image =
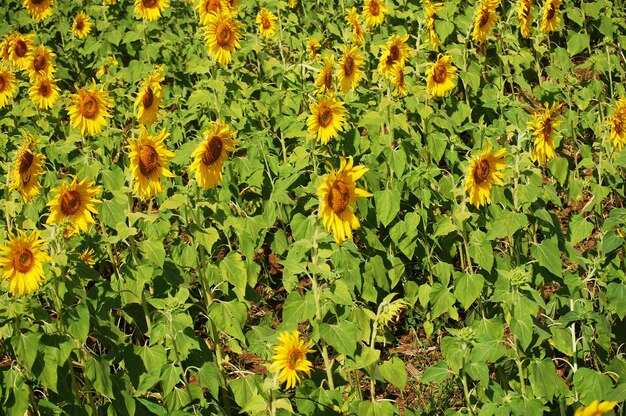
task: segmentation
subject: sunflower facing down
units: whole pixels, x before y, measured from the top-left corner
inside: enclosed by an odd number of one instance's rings
[[[28,65],[26,69],[28,71],[31,83],[38,78],[45,77],[43,78],[51,77],[56,70],[52,62],[56,55],[46,47],[41,45],[32,49],[27,55],[28,61]]]
[[[610,133],[610,138],[615,146],[619,147],[619,149],[622,149],[626,143],[626,97],[623,96],[617,101],[613,115],[609,123],[611,128]]]
[[[555,157],[555,145],[554,138],[559,136],[555,128],[563,122],[554,115],[560,109],[560,105],[555,103],[550,108],[546,102],[544,108],[533,113],[533,118],[529,123],[529,128],[534,138],[534,147],[531,154],[531,159],[533,162],[538,161],[542,166],[548,161]]]
[[[276,21],[278,20],[277,16],[265,8],[262,8],[259,12],[256,17],[256,23],[259,29],[261,36],[266,39],[272,39],[275,35],[277,26]]]
[[[140,123],[146,125],[154,123],[158,120],[158,113],[161,106],[163,95],[163,89],[161,84],[164,80],[161,67],[157,67],[155,71],[150,75],[146,79],[141,86],[134,105],[137,110],[137,117]]]
[[[363,45],[364,41],[364,35],[363,30],[361,24],[359,20],[359,16],[356,7],[352,7],[351,9],[347,10],[345,18],[346,22],[352,29],[353,40],[356,45]]]
[[[217,13],[212,13],[206,26],[205,40],[210,53],[213,57],[213,60],[218,62],[223,65],[227,65],[231,60],[231,54],[241,47],[239,40],[241,37],[239,30],[239,25],[236,21],[233,14],[229,11],[221,11]]]
[[[60,89],[55,85],[56,79],[45,77],[36,79],[33,84],[29,89],[29,96],[38,108],[46,110],[54,106],[59,96]]]
[[[102,128],[108,125],[106,118],[112,117],[109,111],[112,104],[106,91],[98,88],[94,81],[91,89],[84,87],[78,88],[77,93],[69,96],[73,104],[68,108],[71,123],[74,128],[79,128],[83,136],[86,132],[90,135],[100,134]]]
[[[384,20],[384,15],[387,11],[380,0],[366,0],[363,7],[363,16],[366,24],[368,28],[374,28],[380,25]]]
[[[320,198],[319,215],[321,217],[327,231],[332,233],[337,243],[340,244],[347,239],[352,239],[352,230],[360,229],[360,224],[353,211],[355,202],[361,198],[373,196],[372,194],[364,190],[356,188],[356,181],[362,177],[369,169],[361,165],[353,167],[353,158],[349,157],[346,161],[345,157],[340,157],[340,169],[336,172],[333,170],[325,176],[322,184],[318,187],[317,194]]]
[[[317,39],[313,38],[308,38],[307,41],[307,46],[308,54],[309,58],[313,60],[317,59],[321,56],[320,52],[321,48],[321,44],[320,43]]]
[[[547,33],[556,31],[560,21],[560,12],[559,8],[562,4],[562,0],[547,0],[544,6],[540,28],[542,32]]]
[[[492,145],[490,141],[480,155],[473,157],[470,162],[465,183],[465,189],[469,194],[469,200],[471,204],[477,207],[491,203],[491,190],[494,182],[499,185],[503,185],[504,170],[506,166],[505,161],[506,147],[492,154]]]
[[[101,192],[101,186],[94,186],[94,182],[87,182],[86,178],[79,182],[76,176],[70,184],[65,183],[59,187],[51,190],[56,194],[52,200],[46,204],[50,207],[50,214],[46,220],[46,224],[53,224],[62,225],[67,222],[71,225],[68,237],[79,231],[87,233],[89,224],[95,224],[96,222],[92,215],[99,213],[95,203],[102,203],[94,197]]]
[[[52,6],[55,0],[24,0],[23,7],[26,8],[31,17],[37,21],[41,21],[48,17],[52,15]]]
[[[403,97],[407,95],[408,91],[405,76],[405,66],[397,66],[392,73],[391,80],[394,87],[393,95],[399,97]]]
[[[149,199],[162,191],[161,177],[176,177],[173,173],[168,170],[169,161],[176,155],[163,144],[164,139],[170,135],[163,130],[155,136],[149,135],[145,127],[140,125],[140,133],[139,137],[135,139],[131,139],[127,147],[130,151],[130,167],[133,177],[133,193],[144,199]]]
[[[216,188],[222,181],[222,168],[223,164],[228,158],[228,152],[235,152],[237,141],[233,140],[238,131],[230,131],[228,125],[219,120],[210,123],[210,130],[204,131],[202,141],[192,154],[193,161],[189,167],[190,174],[194,174],[197,182],[199,186],[205,189]]]
[[[323,64],[317,79],[314,85],[318,94],[322,94],[326,92],[333,92],[334,90],[335,79],[334,76],[334,55],[328,55],[323,58]]]
[[[454,89],[455,84],[457,68],[452,65],[452,58],[448,55],[440,54],[437,60],[426,72],[427,80],[427,92],[434,97],[443,97],[448,92]]]
[[[37,143],[31,136],[27,136],[23,145],[18,150],[14,161],[11,168],[11,181],[9,187],[12,190],[18,190],[21,194],[25,202],[29,201],[40,193],[39,176],[44,173],[42,168],[45,159],[44,155],[34,151],[34,148]]]
[[[409,38],[408,34],[402,37],[393,34],[388,40],[386,45],[382,46],[382,52],[378,66],[378,70],[387,77],[390,77],[395,66],[404,66],[406,61],[410,56],[413,49],[406,44]]]
[[[530,35],[530,25],[532,17],[531,14],[532,0],[519,0],[518,12],[518,16],[520,28],[520,32],[523,38],[528,38]]]
[[[33,230],[29,236],[23,230],[18,230],[17,234],[10,234],[7,245],[0,246],[0,266],[2,273],[2,278],[9,281],[9,290],[14,296],[18,295],[23,296],[26,294],[38,289],[40,285],[44,280],[43,263],[50,260],[50,257],[46,251],[45,241],[40,239],[39,230]]]
[[[134,0],[134,7],[135,15],[138,17],[148,21],[153,21],[157,20],[169,5],[169,0]]]
[[[17,92],[17,84],[15,81],[15,77],[9,68],[9,66],[5,64],[0,64],[0,108],[1,108],[8,104],[13,99]]]
[[[349,47],[351,46],[345,45],[343,52],[343,56],[340,62],[339,76],[338,76],[342,92],[347,93],[350,89],[355,89],[362,77],[363,72],[361,68],[364,64],[363,55],[356,46]]]
[[[9,55],[10,60],[17,69],[22,70],[27,69],[29,63],[28,54],[34,47],[34,39],[35,35],[32,34],[24,35],[18,32],[13,32],[12,40],[10,44]]]
[[[285,389],[293,388],[301,381],[299,372],[303,372],[310,377],[310,371],[313,364],[307,359],[306,354],[315,351],[309,348],[314,344],[310,339],[307,343],[300,338],[298,333],[295,329],[292,333],[286,332],[282,332],[278,338],[278,345],[274,347],[275,354],[272,358],[272,363],[270,367],[270,371],[279,372],[278,379],[280,383],[286,383]]]
[[[327,144],[330,139],[338,137],[338,131],[343,131],[346,114],[346,110],[342,102],[336,100],[334,94],[330,93],[319,97],[317,102],[310,105],[311,114],[307,120],[308,132],[313,135],[323,144]]]
[[[74,16],[74,21],[72,27],[73,34],[79,39],[83,39],[87,37],[91,30],[92,26],[91,20],[89,16],[85,12],[81,11]]]
[[[499,16],[496,11],[500,4],[500,0],[482,0],[474,16],[474,25],[472,35],[474,42],[481,44],[486,41],[487,36],[491,34],[492,28],[498,20]]]
[[[93,248],[87,248],[82,251],[79,257],[87,264],[92,267],[95,263],[95,252]]]

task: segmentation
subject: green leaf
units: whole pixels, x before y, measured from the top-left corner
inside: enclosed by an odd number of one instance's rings
[[[124,213],[126,208],[125,204],[121,203],[116,200],[104,200],[100,207],[99,214],[99,218],[101,222],[112,229],[116,229],[118,224],[126,221],[126,217]]]
[[[559,277],[562,277],[562,262],[560,256],[560,251],[557,244],[552,238],[548,240],[545,240],[540,244],[533,246],[532,249],[533,255],[537,258],[539,265],[545,268],[550,272]]]
[[[349,357],[353,357],[356,350],[357,342],[360,338],[360,330],[355,323],[348,321],[344,321],[335,325],[324,323],[319,324],[319,331],[321,338],[341,354],[344,354]]]
[[[374,197],[376,206],[377,219],[386,227],[395,218],[396,218],[400,210],[400,205],[401,195],[399,191],[390,189],[386,189],[374,193]]]
[[[150,240],[146,240],[139,243],[138,246],[145,259],[151,262],[158,267],[162,269],[165,261],[166,252],[161,241]]]
[[[568,33],[567,50],[571,57],[578,54],[589,47],[590,41],[590,37],[587,33],[569,31]]]
[[[452,373],[449,369],[447,363],[444,361],[442,361],[426,369],[420,379],[420,383],[441,383],[451,377]]]
[[[580,400],[583,404],[587,405],[596,400],[604,400],[606,396],[612,388],[613,384],[610,377],[591,369],[583,367],[578,369],[574,375],[574,385],[579,395]]]
[[[453,306],[455,302],[455,298],[451,292],[450,293],[450,288],[445,287],[439,283],[435,283],[432,288],[430,295],[430,302],[432,306],[432,318],[435,318],[447,312],[450,312],[450,310]]]
[[[494,261],[493,250],[491,245],[491,241],[488,240],[486,233],[477,230],[470,233],[469,253],[472,259],[484,270],[488,272],[492,269]]]
[[[299,292],[293,290],[287,297],[284,303],[284,307],[282,313],[284,324],[290,327],[294,327],[298,324],[307,321],[315,316],[315,304],[312,298],[308,296],[303,297]]]
[[[531,318],[527,317],[520,319],[513,317],[511,319],[510,327],[512,334],[516,336],[521,346],[522,350],[526,350],[530,344],[532,340],[533,328],[533,323]]]
[[[239,300],[244,301],[246,292],[247,282],[248,282],[246,268],[243,260],[241,254],[235,252],[231,252],[219,263],[219,268],[223,278],[234,286],[234,292],[236,293]]]
[[[247,316],[247,309],[246,305],[236,300],[234,300],[227,302],[216,302],[212,303],[209,312],[209,317],[214,323],[218,331],[222,331],[234,337],[243,343],[245,343],[245,337],[242,330]]]
[[[448,146],[448,138],[443,132],[435,131],[426,135],[426,140],[429,151],[435,163],[439,163],[441,160]]]
[[[608,284],[607,291],[607,296],[609,303],[609,307],[613,309],[616,313],[618,317],[623,320],[626,315],[626,284],[622,283],[617,283],[613,282]]]
[[[91,383],[97,392],[109,398],[113,398],[113,387],[109,370],[109,362],[104,358],[96,357],[88,355],[85,372]]]
[[[212,246],[219,240],[219,234],[217,230],[212,227],[204,229],[199,227],[195,224],[193,224],[189,227],[191,232],[197,242],[204,247],[207,253],[211,253]]]
[[[558,384],[564,384],[563,379],[556,374],[556,369],[552,360],[548,359],[539,360],[538,358],[531,361],[529,368],[529,379],[531,387],[535,396],[546,400],[547,401],[551,401],[557,391]]]
[[[407,375],[405,365],[403,361],[397,357],[392,357],[391,359],[382,363],[378,368],[382,376],[385,380],[401,390],[404,390],[407,382]]]
[[[594,229],[594,225],[586,220],[582,215],[577,214],[571,217],[568,227],[569,229],[569,240],[572,245],[576,245],[576,244],[590,236]]]
[[[455,282],[454,293],[455,297],[462,305],[465,309],[469,309],[470,307],[480,294],[484,285],[484,278],[478,274],[469,274],[465,273]]]

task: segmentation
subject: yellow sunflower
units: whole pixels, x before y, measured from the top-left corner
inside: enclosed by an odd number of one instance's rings
[[[474,42],[480,44],[484,42],[489,34],[491,34],[492,28],[498,20],[499,16],[496,11],[500,4],[500,0],[482,0],[478,8],[474,17],[474,25],[472,34]]]
[[[67,223],[71,224],[67,238],[75,233],[79,230],[83,232],[87,233],[89,224],[95,224],[96,222],[92,215],[99,213],[95,204],[103,202],[94,197],[101,192],[101,186],[94,186],[94,182],[87,182],[86,178],[79,182],[76,176],[69,185],[65,183],[59,187],[51,190],[57,195],[46,205],[50,207],[50,214],[46,220],[46,224],[52,224],[63,225],[63,223]]]
[[[518,16],[520,27],[520,32],[523,38],[528,38],[530,35],[530,25],[532,17],[531,14],[532,0],[519,0],[518,12]]]
[[[626,97],[623,96],[617,101],[613,115],[609,123],[611,128],[610,133],[610,138],[614,145],[622,149],[626,142]]]
[[[617,401],[604,401],[600,402],[597,400],[595,400],[587,406],[579,407],[575,412],[574,416],[601,416],[607,413],[613,409],[617,405]]]
[[[323,64],[317,79],[315,83],[315,87],[318,94],[321,94],[325,92],[333,92],[334,90],[335,79],[334,78],[334,56],[330,55],[323,58]]]
[[[448,55],[440,54],[437,60],[426,72],[427,92],[434,97],[443,97],[448,92],[454,89],[455,84],[457,68],[452,65],[452,58]]]
[[[27,9],[32,18],[38,21],[41,21],[48,17],[52,15],[52,9],[51,7],[55,0],[24,0],[23,7]]]
[[[224,0],[200,0],[197,5],[199,16],[200,23],[206,26],[209,22],[211,14],[216,13],[229,8],[228,2]]]
[[[542,165],[548,161],[555,157],[555,143],[554,138],[559,136],[555,128],[563,122],[554,115],[560,108],[560,104],[554,103],[550,108],[546,102],[545,107],[537,111],[533,114],[533,118],[529,123],[529,128],[534,138],[534,147],[530,157],[533,162],[537,161]]]
[[[31,49],[27,55],[28,61],[28,65],[26,69],[28,72],[30,77],[31,83],[37,78],[43,77],[46,78],[51,77],[56,70],[52,62],[56,55],[45,46],[41,45]]]
[[[28,54],[34,46],[34,39],[35,35],[32,34],[24,35],[18,32],[14,32],[10,46],[9,57],[15,67],[21,70],[27,69],[29,63]]]
[[[223,65],[227,65],[231,60],[231,55],[237,49],[241,47],[239,40],[241,37],[239,30],[239,25],[236,21],[233,14],[229,11],[221,11],[217,13],[212,13],[206,26],[205,40],[209,49],[209,53],[213,56],[213,60],[218,62]]]
[[[163,95],[163,90],[161,84],[164,80],[162,73],[162,69],[159,67],[143,82],[136,99],[134,105],[137,110],[137,117],[140,123],[146,125],[154,123],[158,120],[158,113],[161,106]]]
[[[134,10],[136,16],[148,21],[152,21],[157,20],[169,5],[169,0],[134,0]]]
[[[490,141],[480,155],[473,157],[470,161],[465,183],[465,189],[469,194],[469,200],[471,204],[477,207],[491,203],[491,190],[494,182],[499,185],[503,185],[504,172],[506,165],[505,160],[506,148],[500,149],[499,151],[492,153],[492,145]]]
[[[10,55],[11,47],[13,40],[14,37],[17,32],[11,32],[4,35],[2,42],[0,42],[0,60],[5,61],[9,61],[10,59]]]
[[[320,57],[321,44],[320,43],[317,39],[313,38],[308,38],[307,41],[307,45],[308,55],[310,59],[314,60]]]
[[[425,10],[426,18],[426,25],[428,29],[429,33],[429,40],[432,48],[437,49],[442,44],[436,32],[435,27],[435,23],[436,15],[439,10],[443,8],[443,3],[432,3],[429,1],[427,1]]]
[[[195,174],[198,185],[205,189],[214,188],[222,182],[222,174],[221,172],[224,161],[228,159],[228,152],[234,152],[237,142],[233,138],[237,133],[237,131],[230,131],[228,126],[218,119],[216,122],[211,122],[211,128],[203,133],[203,139],[201,143],[195,150],[192,155],[193,160],[189,168],[189,174]]]
[[[338,137],[338,131],[343,131],[346,114],[346,110],[342,101],[337,101],[333,93],[329,93],[324,96],[318,97],[318,102],[310,104],[311,115],[307,119],[308,132],[313,135],[323,144],[327,144],[329,140]]]
[[[2,63],[0,66],[0,109],[12,101],[17,92],[17,84],[15,81],[15,77],[14,75],[6,64]]]
[[[362,77],[363,73],[361,68],[364,63],[363,55],[356,46],[351,47],[345,44],[343,51],[343,56],[340,62],[339,76],[338,76],[342,92],[346,93],[351,89],[355,89]]]
[[[94,249],[90,248],[87,248],[81,252],[80,257],[82,260],[90,266],[93,266],[95,263],[95,258],[94,260],[95,253]]]
[[[364,33],[361,24],[359,20],[359,15],[356,7],[352,7],[352,8],[346,11],[345,19],[348,24],[352,29],[353,39],[354,43],[358,45],[363,45],[364,41]]]
[[[313,364],[307,359],[306,354],[315,351],[309,348],[314,344],[311,340],[307,342],[300,338],[298,333],[295,329],[292,333],[286,332],[282,332],[278,338],[278,344],[274,348],[275,355],[272,358],[272,363],[270,366],[270,371],[279,372],[278,379],[280,383],[286,383],[285,388],[289,389],[296,386],[301,381],[299,372],[303,372],[310,377],[310,371]]]
[[[257,15],[256,19],[256,23],[259,29],[260,33],[263,38],[269,39],[273,38],[276,32],[277,23],[276,23],[278,19],[277,16],[265,8],[262,8]]]
[[[43,154],[34,152],[34,148],[37,143],[31,136],[26,136],[24,144],[18,150],[11,169],[11,181],[9,187],[12,190],[18,190],[21,194],[25,202],[29,201],[40,193],[39,176],[44,173],[42,168],[45,158]]]
[[[161,177],[176,177],[173,173],[168,170],[169,161],[176,155],[170,151],[163,142],[169,135],[164,129],[155,136],[149,135],[145,127],[140,125],[140,133],[139,137],[135,139],[131,139],[127,147],[130,151],[130,167],[133,177],[133,193],[144,199],[149,199],[162,191]]]
[[[363,16],[366,24],[368,28],[374,28],[380,25],[384,20],[384,15],[387,11],[387,10],[382,3],[381,0],[366,0],[363,7]]]
[[[100,134],[102,128],[108,125],[106,118],[112,117],[109,112],[112,102],[108,97],[108,93],[102,89],[98,89],[94,81],[91,89],[84,87],[78,88],[77,93],[70,96],[73,104],[68,109],[71,123],[74,127],[80,129],[82,135],[86,132],[90,135]]]
[[[9,290],[14,296],[17,295],[23,296],[28,293],[38,289],[40,285],[44,280],[43,263],[51,259],[46,250],[45,240],[40,239],[39,230],[33,230],[29,236],[23,230],[18,230],[17,234],[10,234],[7,245],[0,246],[0,267],[2,270],[2,278],[9,281]]]
[[[43,77],[41,78],[37,78],[29,89],[29,95],[32,101],[41,109],[46,110],[54,106],[59,96],[60,89],[55,85],[55,79],[51,77]]]
[[[85,12],[81,11],[75,15],[74,20],[72,27],[73,34],[79,39],[83,39],[87,37],[91,30],[92,26],[91,20],[89,16]]]
[[[295,8],[297,5],[297,0],[289,0],[288,3],[289,7],[291,8]]]
[[[560,12],[559,8],[562,4],[562,0],[547,0],[544,6],[540,28],[544,33],[548,33],[556,31],[560,21]]]
[[[412,48],[407,45],[408,35],[401,37],[393,34],[388,40],[386,45],[381,46],[382,52],[378,66],[378,70],[387,77],[390,77],[395,66],[404,66],[406,61],[410,56],[412,52]]]
[[[405,76],[405,66],[396,66],[393,71],[391,79],[392,83],[395,87],[393,93],[394,96],[403,97],[407,95],[408,91]]]
[[[325,176],[320,186],[318,187],[317,194],[320,198],[319,215],[321,217],[327,231],[332,233],[337,243],[340,244],[347,239],[352,239],[352,230],[360,229],[360,224],[357,218],[354,214],[354,204],[358,199],[372,196],[372,194],[364,190],[356,188],[356,181],[364,175],[369,169],[361,165],[353,166],[353,158],[349,157],[346,161],[345,157],[340,157],[340,169],[336,172],[333,170]]]

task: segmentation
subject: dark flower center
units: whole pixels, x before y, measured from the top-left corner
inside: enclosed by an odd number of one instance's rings
[[[350,191],[347,185],[343,181],[339,180],[335,180],[328,194],[327,199],[327,203],[336,215],[339,215],[344,212],[347,207],[350,200]]]
[[[271,26],[271,22],[268,18],[267,16],[263,15],[261,21],[262,19],[262,25],[264,29],[269,29]]]
[[[39,93],[44,97],[48,97],[51,91],[50,84],[46,81],[45,81],[41,83],[39,89]]]
[[[326,89],[331,90],[332,88],[333,79],[332,68],[330,68],[325,70],[324,81],[324,85]]]
[[[295,370],[297,366],[304,357],[303,356],[302,351],[296,348],[294,348],[289,351],[289,361],[288,366],[290,370]]]
[[[327,127],[332,121],[332,111],[328,106],[324,105],[319,111],[318,121],[321,127]]]
[[[81,100],[79,105],[80,113],[85,117],[89,119],[93,118],[97,115],[98,111],[98,103],[96,99],[90,94],[86,93]]]
[[[380,6],[378,0],[372,0],[369,5],[370,14],[373,16],[378,16],[380,13]]]
[[[552,3],[551,2],[547,11],[546,16],[547,20],[552,20],[554,17],[556,13],[556,8],[554,4]]]
[[[13,255],[13,266],[18,272],[22,273],[26,273],[31,270],[34,261],[34,257],[32,251],[25,247],[21,247],[15,251]]]
[[[143,103],[144,108],[150,108],[152,105],[154,101],[154,94],[151,87],[148,87],[146,90],[142,100],[142,105]]]
[[[437,83],[441,83],[445,81],[447,76],[447,70],[445,65],[441,64],[436,64],[436,65],[433,71],[433,80]]]
[[[398,46],[394,45],[392,45],[389,50],[389,54],[387,58],[386,62],[388,66],[392,66],[398,59],[400,56],[400,52]]]
[[[44,0],[30,0],[30,2],[34,5],[38,5],[44,2]]]
[[[216,35],[218,45],[223,46],[221,47],[226,46],[228,45],[230,41],[232,36],[232,32],[229,26],[223,23],[222,23],[220,27],[218,27],[217,33],[217,37]]]
[[[158,0],[142,0],[144,7],[149,8],[153,8],[157,6],[158,2]]]
[[[81,31],[84,29],[85,23],[83,19],[81,18],[77,18],[75,24],[76,30],[80,32]]]
[[[354,72],[354,60],[352,56],[347,56],[344,61],[344,66],[343,64],[345,76],[348,77]]]
[[[481,16],[479,24],[479,28],[480,26],[481,28],[487,24],[489,20],[490,14],[489,10],[485,9],[482,9],[481,12]]]
[[[202,156],[202,163],[208,167],[212,166],[215,162],[219,160],[222,154],[223,146],[223,142],[221,138],[216,136],[209,139]]]
[[[46,67],[47,61],[44,55],[39,54],[34,57],[33,64],[35,70],[40,71],[44,70]]]
[[[3,92],[6,84],[4,77],[1,74],[0,76],[0,92]]]
[[[615,132],[619,135],[624,131],[624,127],[623,122],[621,119],[616,117],[614,121],[614,128]]]
[[[69,216],[74,214],[78,211],[81,206],[81,197],[79,192],[75,190],[70,190],[63,193],[60,199],[60,207],[61,211],[65,216]]]
[[[548,118],[544,123],[543,130],[544,140],[548,140],[551,136],[553,131],[553,126],[551,118]]]
[[[146,176],[150,176],[159,166],[159,156],[156,150],[150,145],[142,145],[142,146],[139,152],[139,168],[142,174]]]
[[[24,57],[28,51],[28,47],[26,43],[22,40],[17,40],[14,46],[14,48],[15,54],[20,58]]]
[[[32,164],[34,159],[34,156],[29,150],[22,154],[22,155],[20,159],[19,167],[18,169],[20,174],[24,173],[30,168]]]
[[[481,159],[476,166],[474,170],[473,175],[476,184],[483,183],[488,177],[490,173],[490,167],[489,162],[485,159]]]

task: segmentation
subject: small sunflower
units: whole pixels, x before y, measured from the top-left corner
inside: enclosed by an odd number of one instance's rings
[[[275,36],[277,24],[276,23],[278,19],[276,15],[270,11],[265,8],[262,8],[257,15],[256,19],[256,23],[259,29],[261,36],[266,39],[270,39]]]
[[[338,137],[338,131],[343,131],[346,114],[346,110],[342,102],[336,100],[333,93],[329,93],[324,96],[320,96],[317,102],[310,105],[311,114],[307,120],[308,132],[313,135],[323,144],[327,144],[329,140]]]
[[[607,413],[612,410],[617,405],[617,401],[604,401],[600,402],[597,400],[595,400],[587,406],[579,407],[575,412],[574,416],[601,416]]]
[[[318,187],[317,194],[320,198],[319,215],[321,217],[327,231],[332,233],[337,243],[340,244],[347,239],[352,239],[352,230],[360,229],[360,224],[354,213],[354,204],[358,199],[372,196],[372,194],[364,190],[356,188],[356,181],[362,177],[369,169],[361,165],[353,167],[353,158],[349,157],[346,161],[345,157],[340,157],[340,168],[336,173],[333,169],[329,174],[325,176],[320,186]]]
[[[162,191],[161,177],[176,177],[173,173],[168,170],[169,161],[176,155],[168,149],[163,142],[169,135],[163,130],[155,136],[149,135],[145,127],[140,125],[140,133],[139,137],[135,139],[131,139],[127,147],[130,151],[130,167],[133,177],[133,193],[144,199],[149,199]]]
[[[405,66],[396,66],[393,71],[391,79],[392,83],[395,87],[393,93],[394,96],[403,97],[407,95],[408,91],[405,76]]]
[[[0,61],[9,61],[10,59],[11,46],[14,38],[17,32],[11,32],[6,34],[5,34],[0,45]]]
[[[92,27],[91,19],[85,12],[81,11],[75,15],[74,20],[72,27],[72,31],[75,36],[80,39],[86,38],[90,32]]]
[[[2,273],[2,278],[9,281],[9,290],[14,296],[18,295],[23,296],[39,288],[44,279],[43,263],[50,260],[50,257],[46,251],[45,241],[40,238],[39,230],[33,230],[29,236],[23,230],[18,230],[17,234],[10,234],[7,245],[0,246],[0,266]]]
[[[38,21],[41,21],[52,15],[52,6],[55,0],[24,0],[23,7],[27,9],[32,18]]]
[[[387,77],[390,77],[395,66],[404,66],[406,61],[410,56],[412,52],[412,48],[408,46],[407,42],[409,38],[408,34],[402,37],[393,34],[388,40],[386,45],[381,46],[382,52],[378,66],[378,70]]]
[[[622,149],[626,142],[626,97],[623,96],[617,101],[613,115],[609,123],[611,128],[610,133],[610,138],[614,145]]]
[[[532,0],[519,0],[518,11],[518,16],[520,28],[520,32],[523,38],[528,38],[530,35],[530,25],[532,17],[531,14]]]
[[[15,77],[9,68],[9,66],[3,63],[4,64],[0,64],[0,109],[9,103],[10,103],[16,94],[18,89]]]
[[[308,38],[307,41],[307,45],[308,55],[310,59],[314,60],[318,59],[321,55],[320,53],[321,49],[321,45],[319,41],[317,39],[313,38]]]
[[[163,90],[161,84],[164,80],[162,73],[162,69],[158,68],[142,83],[134,105],[137,110],[137,117],[140,123],[146,125],[154,123],[158,120],[158,113],[161,106],[163,95]]]
[[[503,180],[504,176],[506,148],[501,149],[492,154],[492,145],[490,141],[480,155],[474,156],[470,162],[465,183],[465,189],[469,194],[469,200],[471,204],[477,207],[491,203],[491,190],[494,182],[500,185],[504,184]]]
[[[363,45],[364,41],[364,33],[361,24],[359,20],[359,15],[356,7],[352,7],[351,9],[347,10],[345,18],[346,22],[352,29],[353,40],[355,44],[359,45]]]
[[[387,11],[387,10],[382,3],[381,0],[366,0],[363,7],[363,16],[366,24],[368,28],[374,28],[380,25],[384,20],[384,15]]]
[[[236,21],[233,14],[229,11],[222,11],[212,14],[206,27],[205,40],[209,49],[209,53],[213,56],[213,60],[218,62],[223,65],[227,65],[231,60],[231,54],[241,47],[239,40],[241,37],[239,30],[239,25]]]
[[[208,25],[212,14],[217,13],[228,7],[224,0],[200,0],[197,6],[199,14],[199,20],[202,25],[206,26]]]
[[[448,92],[454,89],[455,84],[454,82],[457,77],[457,68],[452,65],[452,59],[449,55],[439,54],[437,61],[426,71],[427,92],[434,97],[443,97]]]
[[[95,253],[94,249],[90,248],[86,248],[88,249],[83,250],[80,255],[81,260],[82,260],[90,266],[93,266],[95,263]]]
[[[59,187],[51,190],[57,195],[46,205],[50,207],[50,214],[46,220],[46,224],[52,224],[63,225],[63,223],[67,223],[71,224],[71,228],[66,238],[74,234],[79,230],[83,232],[87,233],[89,224],[95,224],[96,222],[92,215],[99,213],[95,203],[102,203],[94,197],[101,192],[101,186],[94,186],[94,182],[87,182],[86,178],[79,182],[76,176],[70,184],[65,183]]]
[[[94,81],[91,89],[84,87],[78,88],[77,93],[71,95],[72,105],[68,108],[71,124],[76,128],[80,129],[82,135],[86,132],[90,135],[100,134],[102,128],[108,125],[106,118],[112,117],[109,112],[112,102],[108,97],[108,93],[102,89],[98,89]]]
[[[59,96],[60,89],[55,85],[56,80],[53,78],[43,77],[41,78],[37,78],[29,89],[29,95],[32,101],[41,109],[46,110],[54,106]]]
[[[295,8],[297,5],[297,0],[289,0],[288,3],[289,7],[291,8]]]
[[[51,77],[56,70],[52,62],[56,55],[46,47],[40,45],[30,50],[27,56],[28,60],[28,65],[26,69],[29,74],[32,83],[36,78],[45,77],[43,78]]]
[[[23,70],[27,69],[29,63],[28,54],[34,47],[34,39],[35,35],[32,34],[24,35],[18,32],[13,32],[12,40],[10,44],[9,55],[10,60],[16,68]]]
[[[472,34],[474,42],[480,44],[486,41],[487,36],[491,34],[492,28],[498,20],[499,16],[496,11],[500,4],[500,0],[482,0],[478,8],[474,17],[474,25]]]
[[[364,63],[363,55],[356,46],[351,47],[346,45],[343,51],[343,56],[340,62],[339,76],[338,76],[342,92],[346,93],[351,89],[355,89],[363,75],[362,67]]]
[[[437,34],[435,28],[435,23],[436,15],[439,10],[443,8],[443,3],[432,3],[429,1],[427,1],[425,10],[426,18],[426,25],[428,29],[429,33],[429,41],[433,49],[437,49],[442,43]]]
[[[11,181],[9,187],[12,190],[18,190],[21,194],[25,202],[29,201],[40,193],[39,176],[44,173],[42,168],[45,158],[43,154],[34,152],[34,148],[37,143],[31,136],[26,136],[24,144],[18,150],[11,169]]]
[[[270,371],[279,372],[278,379],[280,383],[286,383],[285,388],[289,389],[296,386],[301,381],[299,372],[303,372],[310,377],[310,371],[313,364],[307,359],[306,354],[315,351],[309,348],[314,344],[311,340],[307,342],[300,338],[298,333],[295,329],[292,333],[286,332],[282,332],[278,338],[278,345],[274,347],[275,354],[272,358],[272,363],[270,367]]]
[[[201,143],[195,150],[192,155],[193,160],[189,168],[190,175],[195,173],[196,180],[199,186],[205,189],[214,188],[222,182],[222,166],[224,161],[228,159],[228,152],[234,152],[237,142],[233,138],[237,133],[237,131],[230,131],[229,127],[220,120],[211,123],[211,128],[203,133],[203,139]]]
[[[134,0],[134,10],[136,16],[148,21],[153,21],[157,20],[169,5],[169,0]]]
[[[318,94],[321,94],[325,92],[333,92],[334,90],[335,79],[334,76],[334,55],[330,55],[323,58],[323,64],[317,79],[315,83],[315,87]]]
[[[546,102],[545,107],[537,111],[533,115],[533,120],[529,122],[529,128],[534,138],[534,147],[531,154],[531,159],[533,162],[537,161],[542,165],[548,161],[555,157],[555,143],[554,138],[559,136],[555,128],[563,122],[554,115],[560,108],[560,104],[554,103],[550,108]]]
[[[544,6],[540,28],[542,32],[547,33],[556,31],[560,21],[560,12],[559,8],[562,4],[562,0],[547,0]]]

